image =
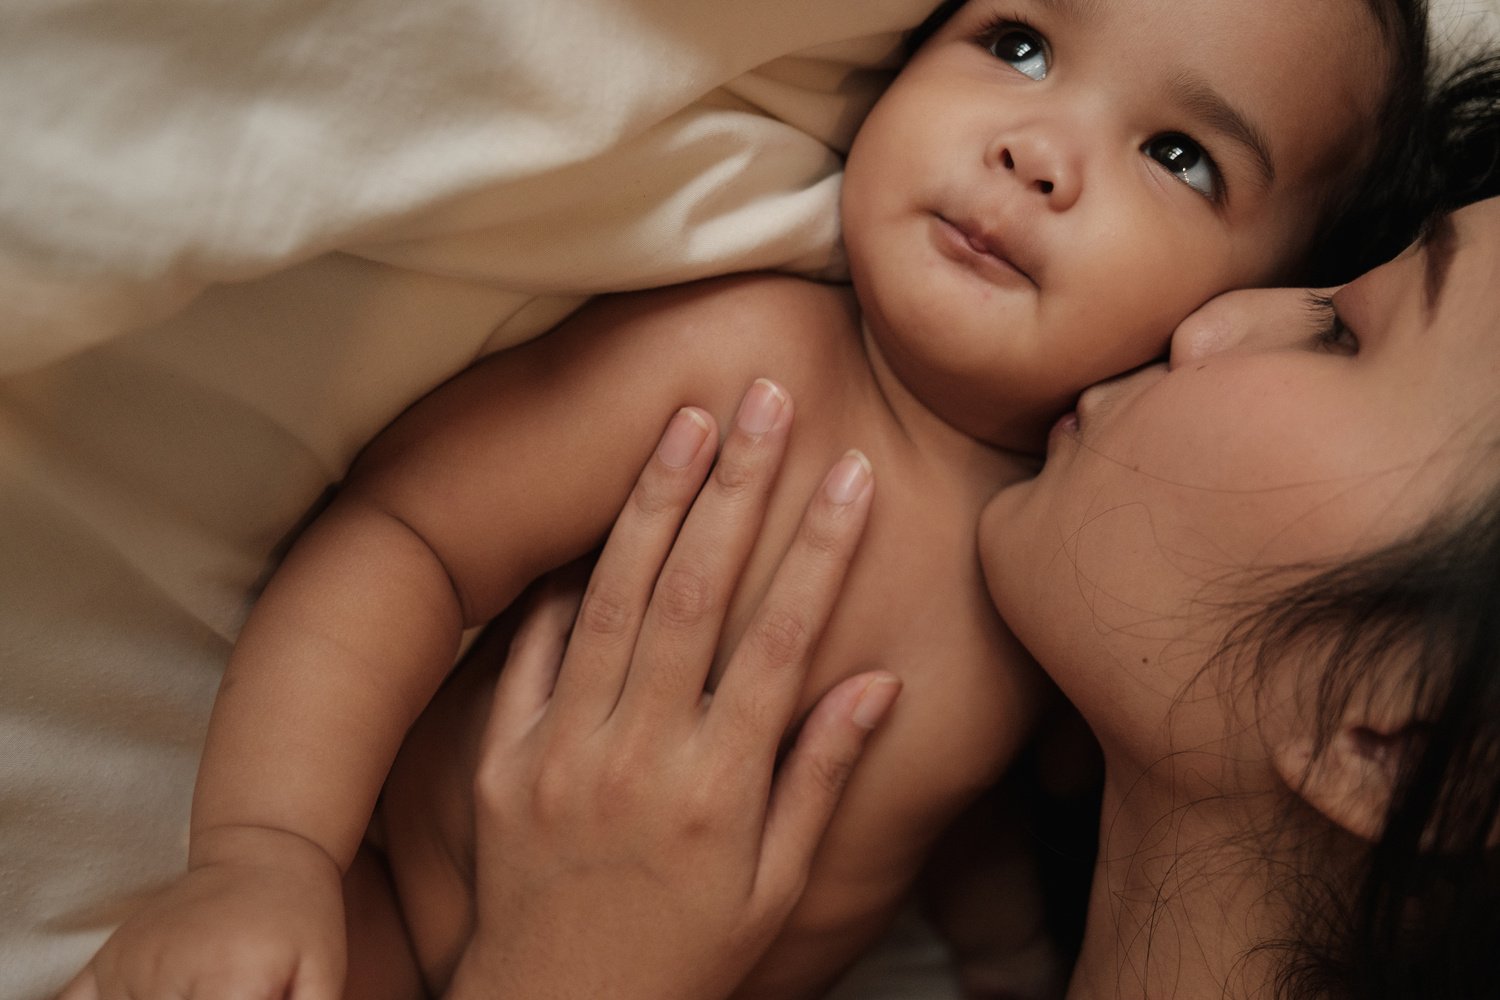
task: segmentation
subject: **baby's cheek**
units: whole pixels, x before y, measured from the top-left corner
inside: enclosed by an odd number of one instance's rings
[[[1081,391],[1096,383],[1124,373],[1165,356],[1174,327],[1187,314],[1177,315],[1174,310],[1157,309],[1143,296],[1141,301],[1126,302],[1107,314],[1096,315],[1092,322],[1092,340],[1077,357],[1075,391]]]
[[[1115,375],[1165,356],[1174,329],[1205,302],[1227,287],[1218,268],[1180,259],[1177,254],[1153,245],[1144,245],[1130,252],[1143,255],[1143,259],[1121,263],[1116,280],[1100,285],[1086,304],[1087,317],[1080,317],[1080,326],[1091,331],[1092,353],[1098,361],[1092,382]],[[1153,253],[1160,254],[1154,261],[1144,257]]]

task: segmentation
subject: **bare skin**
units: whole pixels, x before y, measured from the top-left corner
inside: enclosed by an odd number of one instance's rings
[[[865,541],[825,633],[798,706],[799,717],[831,685],[862,670],[883,669],[899,675],[907,687],[906,706],[892,718],[842,805],[813,869],[813,879],[779,943],[741,994],[790,997],[818,992],[881,928],[920,866],[927,846],[963,804],[994,779],[1025,738],[1045,690],[1032,664],[984,605],[971,533],[979,508],[994,489],[1023,475],[1030,463],[976,443],[885,390],[877,370],[845,364],[842,355],[864,351],[847,292],[790,278],[737,279],[623,299],[591,309],[529,348],[540,366],[565,357],[571,372],[606,350],[612,367],[676,358],[686,384],[714,380],[724,389],[720,400],[699,396],[727,427],[735,419],[736,367],[773,372],[804,405],[759,538],[729,608],[726,642],[738,639],[801,515],[803,499],[846,441],[858,447],[891,483],[874,503]],[[402,906],[428,989],[441,992],[472,931],[474,908],[471,778],[502,643],[491,641],[440,694],[410,734],[385,789],[380,819]],[[485,405],[466,425],[488,427],[541,405],[521,382],[501,382],[510,364],[470,372],[465,393]],[[576,462],[595,479],[616,462],[610,450],[577,453]],[[452,414],[427,414],[420,406],[392,430],[429,438],[407,421],[438,420],[447,436]],[[736,317],[776,315],[774,337],[735,327]],[[644,409],[671,410],[675,397],[640,400]],[[483,468],[515,468],[498,454],[477,459]],[[410,462],[375,452],[370,461],[404,469]],[[475,500],[501,487],[493,481],[473,484]]]
[[[994,599],[1027,635],[1101,740],[1107,770],[1101,845],[1083,952],[1068,992],[1068,1000],[1183,1000],[1207,996],[1271,997],[1279,949],[1264,946],[1300,933],[1286,894],[1289,871],[1335,881],[1379,833],[1399,774],[1400,735],[1423,711],[1405,662],[1372,661],[1354,698],[1324,744],[1304,707],[1325,674],[1317,657],[1272,664],[1267,689],[1249,700],[1215,668],[1216,641],[1248,601],[1264,596],[1258,573],[1215,578],[1230,586],[1205,605],[1203,566],[1291,570],[1357,557],[1447,516],[1475,493],[1494,490],[1500,411],[1493,388],[1500,364],[1494,321],[1500,265],[1500,199],[1457,212],[1425,245],[1339,290],[1321,316],[1300,289],[1230,294],[1212,302],[1179,327],[1169,360],[1086,392],[1075,415],[1058,423],[1042,474],[1000,492],[982,517],[981,549]],[[549,827],[524,806],[537,791],[536,767],[477,797],[480,859],[494,862],[500,843],[527,856],[526,878],[471,943],[464,962],[470,969],[512,969],[531,996],[586,997],[605,991],[616,1000],[718,1000],[758,950],[760,938],[734,925],[764,913],[730,894],[698,892],[703,870],[743,873],[759,863],[760,841],[721,846],[715,863],[678,875],[673,838],[638,840],[620,853],[608,831],[650,828],[668,804],[715,772],[681,755],[637,801],[602,820],[584,810],[575,826]],[[630,871],[662,871],[660,894],[671,894],[642,954],[596,953],[640,895]],[[597,794],[606,765],[563,749],[550,777]],[[760,787],[720,799],[722,815],[757,814],[766,794]],[[559,961],[560,941],[571,936],[582,945]],[[535,934],[537,924],[568,928],[568,935]],[[490,732],[485,754],[509,745]],[[643,711],[637,729],[656,725]]]
[[[239,996],[234,986],[321,996],[337,986],[344,966],[339,875],[353,863],[391,761],[453,664],[463,629],[489,622],[538,577],[591,551],[604,537],[669,414],[693,402],[724,426],[763,436],[789,417],[788,392],[802,413],[762,531],[728,611],[724,650],[740,636],[821,473],[852,445],[868,456],[886,484],[803,693],[802,711],[835,682],[880,664],[901,676],[907,692],[834,819],[808,888],[775,949],[744,989],[780,999],[818,993],[880,928],[941,827],[1012,758],[1035,717],[1045,683],[987,602],[973,537],[985,500],[1030,472],[1050,422],[1088,382],[1159,355],[1172,324],[1219,290],[1272,280],[1299,258],[1328,192],[1362,161],[1382,77],[1381,39],[1364,3],[1225,5],[1214,0],[1135,0],[1126,6],[973,0],[915,56],[863,127],[849,159],[843,212],[854,292],[778,277],[747,277],[630,296],[594,306],[542,340],[480,363],[414,407],[368,447],[332,507],[312,524],[269,585],[237,643],[214,712],[195,799],[188,874],[145,915],[127,922],[94,961],[112,984],[210,998]],[[446,984],[469,920],[466,888],[442,899],[419,897],[405,868],[466,874],[461,808],[434,832],[406,831],[391,808],[386,834],[419,965],[430,990]],[[683,616],[713,597],[702,580],[676,580],[668,601]],[[1018,35],[1047,52],[1043,71],[1019,54]],[[742,392],[761,376],[780,381],[739,410]],[[1300,69],[1293,78],[1259,56],[1267,51]],[[210,916],[219,904],[235,913],[227,924]],[[688,417],[682,433],[708,433]]]

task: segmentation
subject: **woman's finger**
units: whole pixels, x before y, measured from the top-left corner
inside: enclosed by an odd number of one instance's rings
[[[688,516],[657,581],[637,645],[636,660],[621,699],[621,707],[640,719],[655,718],[656,713],[635,706],[698,706],[718,643],[721,627],[740,574],[756,540],[784,453],[792,419],[792,403],[782,388],[767,379],[757,379],[744,396],[713,471]]]
[[[901,683],[893,674],[862,674],[840,683],[819,701],[806,721],[793,748],[779,771],[766,818],[755,891],[770,900],[796,900],[806,880],[813,856],[870,734],[884,719],[900,691]]]
[[[713,418],[700,408],[686,407],[675,414],[632,491],[604,547],[586,591],[553,697],[553,714],[560,719],[579,718],[594,722],[604,719],[617,703],[655,581],[684,517],[709,468],[716,439]]]
[[[774,745],[791,721],[813,652],[831,613],[865,524],[874,494],[870,463],[860,452],[850,452],[835,464],[808,505],[798,531],[749,627],[732,655],[717,689],[706,726],[709,741],[740,762],[760,760],[766,770],[754,778],[768,777],[772,762],[763,749]]]
[[[567,646],[567,640],[578,613],[587,579],[587,565],[580,561],[551,573],[540,582],[530,597],[509,646],[504,665],[498,678],[484,745],[488,747],[504,747],[529,728],[551,698]]]

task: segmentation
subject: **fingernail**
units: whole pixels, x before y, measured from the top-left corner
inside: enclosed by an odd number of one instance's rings
[[[771,429],[785,404],[786,396],[780,387],[766,379],[762,378],[755,381],[743,400],[736,417],[736,423],[739,428],[752,435],[761,434]]]
[[[887,714],[899,692],[901,687],[900,681],[893,677],[882,677],[874,680],[864,689],[855,705],[851,718],[856,725],[866,729],[874,729]]]
[[[860,496],[871,480],[871,466],[868,459],[859,451],[851,450],[831,469],[825,480],[824,487],[826,495],[833,503],[841,505],[848,504]]]
[[[674,415],[658,446],[657,453],[663,463],[672,468],[682,468],[689,464],[704,443],[709,429],[707,421],[695,409],[683,408]]]

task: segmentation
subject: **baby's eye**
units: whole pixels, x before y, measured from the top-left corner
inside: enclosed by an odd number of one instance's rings
[[[1213,161],[1202,147],[1188,136],[1178,133],[1167,133],[1152,138],[1141,148],[1145,153],[1190,187],[1212,201],[1218,201],[1221,196],[1219,174]]]
[[[1046,77],[1050,67],[1050,59],[1044,41],[1038,33],[1022,25],[1011,23],[1003,23],[991,29],[987,47],[992,54],[1032,80],[1040,81]]]
[[[1309,305],[1318,317],[1321,326],[1312,341],[1317,349],[1331,353],[1351,356],[1359,353],[1360,343],[1356,333],[1346,325],[1339,313],[1331,296],[1309,293],[1308,298]]]

